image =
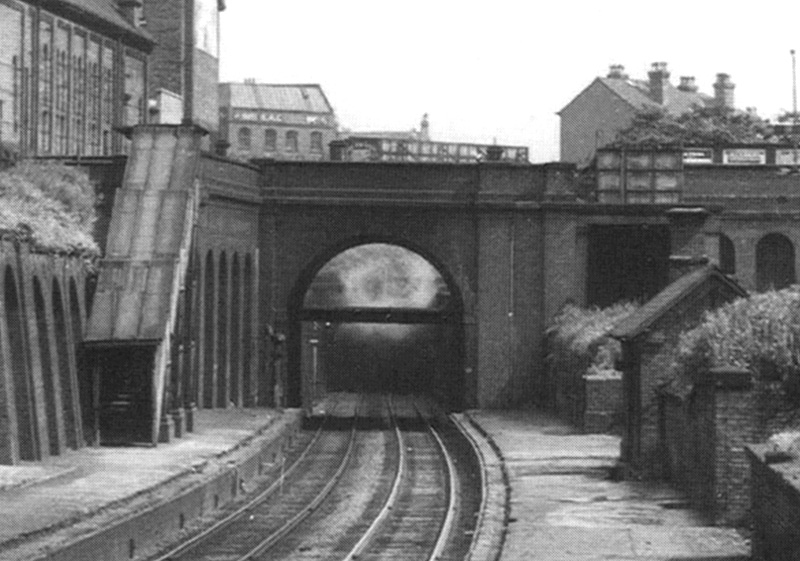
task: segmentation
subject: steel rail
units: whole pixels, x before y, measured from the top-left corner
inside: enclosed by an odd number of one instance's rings
[[[282,486],[286,477],[294,472],[307,456],[319,439],[331,415],[327,415],[303,451],[288,468],[283,470],[279,477],[263,491],[259,493],[245,504],[170,550],[166,553],[152,559],[152,561],[173,561],[173,558],[185,554],[204,540],[227,527],[248,511],[262,502]]]
[[[391,491],[379,513],[373,520],[369,527],[358,541],[344,558],[345,561],[354,561],[364,552],[371,542],[379,528],[390,513],[395,505],[400,491],[402,479],[405,472],[405,448],[401,430],[396,420],[390,401],[387,405],[390,418],[394,427],[399,454],[398,455],[398,464]]]
[[[458,489],[459,482],[455,464],[450,453],[447,449],[444,442],[430,421],[423,416],[415,402],[415,408],[419,416],[425,420],[429,430],[435,439],[446,462],[448,473],[448,479],[449,501],[446,515],[441,527],[437,541],[433,551],[428,560],[435,561],[440,559],[449,541],[458,513],[460,503]]]
[[[347,466],[350,462],[355,445],[358,421],[358,404],[354,413],[350,437],[347,450],[334,475],[331,479],[307,506],[290,519],[282,526],[240,558],[239,561],[246,561],[267,551],[293,530],[319,506],[341,479]]]

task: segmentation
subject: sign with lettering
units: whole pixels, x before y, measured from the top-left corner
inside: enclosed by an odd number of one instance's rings
[[[748,148],[738,148],[736,149],[725,149],[723,152],[723,163],[731,165],[762,165],[766,163],[766,149]]]
[[[713,151],[709,148],[692,148],[683,150],[683,164],[709,164],[713,163]]]
[[[776,165],[791,166],[800,165],[800,149],[776,149],[775,160]]]

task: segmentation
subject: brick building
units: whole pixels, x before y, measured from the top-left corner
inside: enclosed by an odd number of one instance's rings
[[[147,24],[147,29],[157,41],[150,60],[148,76],[148,97],[150,101],[150,122],[176,124],[185,121],[190,121],[210,131],[212,143],[216,140],[215,132],[219,130],[217,87],[219,79],[219,12],[225,9],[225,0],[144,0],[143,15]]]
[[[152,37],[141,27],[140,2],[136,0],[55,0],[44,2],[21,0],[1,0],[0,5],[0,21],[3,25],[0,42],[0,150],[18,156],[67,155],[104,155],[121,153],[125,148],[124,138],[115,131],[115,127],[145,122],[147,56],[154,44]]]
[[[229,146],[229,154],[235,159],[267,158],[283,160],[328,160],[328,144],[336,138],[337,127],[335,113],[319,84],[260,84],[253,81],[243,83],[224,83],[219,85],[219,98],[220,132],[222,140]]]
[[[679,85],[675,86],[670,82],[670,73],[665,62],[652,63],[647,80],[631,79],[621,65],[612,65],[606,77],[598,77],[557,113],[561,119],[560,160],[584,167],[591,162],[597,149],[615,140],[617,132],[627,127],[636,114],[643,111],[660,110],[677,116],[688,111],[695,105],[703,107],[716,106],[734,107],[734,85],[726,73],[717,74],[713,96],[700,93],[693,76],[681,76]]]

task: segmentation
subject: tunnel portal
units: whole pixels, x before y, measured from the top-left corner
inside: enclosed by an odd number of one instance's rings
[[[332,258],[319,269],[309,284],[297,313],[299,353],[299,372],[289,382],[289,399],[307,407],[330,391],[372,392],[429,394],[449,408],[459,408],[462,400],[463,344],[460,298],[436,267],[417,253],[400,246],[382,243],[370,243],[349,248]]]

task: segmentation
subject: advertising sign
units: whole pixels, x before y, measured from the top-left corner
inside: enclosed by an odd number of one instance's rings
[[[725,149],[723,152],[723,163],[730,165],[762,165],[766,163],[766,149],[750,148],[738,148],[736,149]]]
[[[683,150],[683,164],[709,164],[713,163],[713,151],[709,148],[691,148]]]
[[[219,7],[218,0],[194,0],[195,46],[199,49],[204,51],[216,58],[219,58],[218,43],[218,13]]]
[[[775,154],[776,164],[786,166],[792,166],[800,164],[800,149],[777,149]]]

